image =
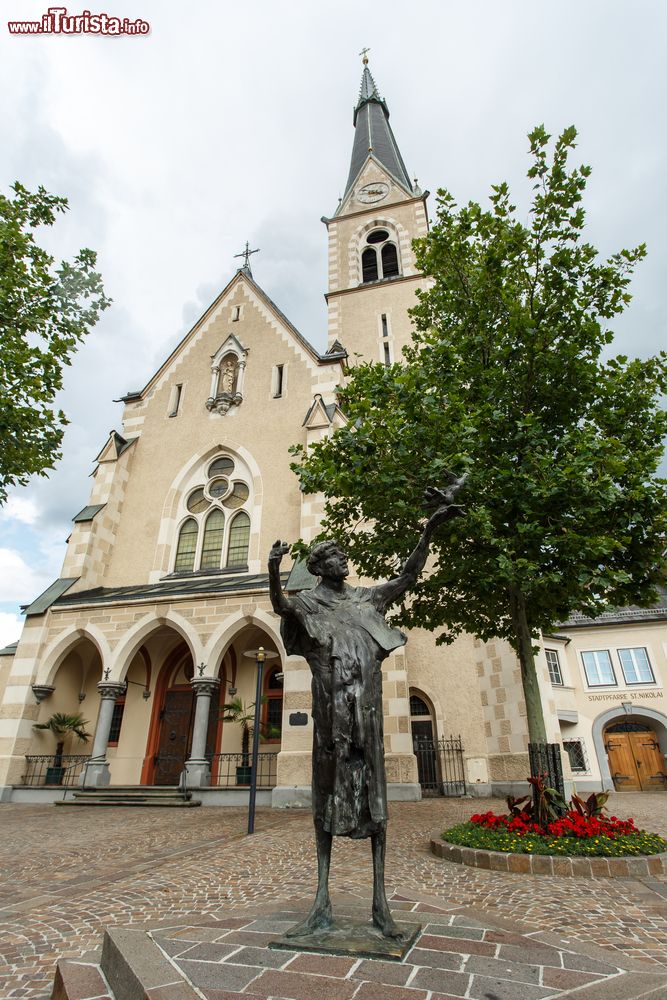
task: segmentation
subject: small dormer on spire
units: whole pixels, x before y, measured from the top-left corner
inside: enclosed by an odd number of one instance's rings
[[[344,202],[368,159],[372,156],[409,195],[413,193],[412,185],[389,122],[389,111],[386,101],[382,98],[369,68],[367,54],[370,49],[364,48],[361,53],[364,65],[358,101],[353,113],[353,124],[355,128],[355,135],[348,178],[343,197]]]

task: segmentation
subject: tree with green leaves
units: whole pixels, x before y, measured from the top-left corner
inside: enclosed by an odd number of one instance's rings
[[[552,146],[543,126],[530,133],[532,200],[528,221],[520,221],[505,182],[493,187],[488,209],[473,202],[459,208],[449,192],[439,191],[437,221],[427,236],[415,243],[418,267],[432,280],[412,311],[416,331],[400,365],[356,365],[340,395],[348,425],[307,450],[297,446],[294,467],[304,491],[327,496],[321,536],[337,536],[362,574],[378,578],[391,574],[413,545],[424,490],[467,472],[466,516],[443,523],[432,541],[433,565],[407,604],[397,610],[400,624],[442,631],[438,641],[449,642],[464,630],[485,641],[498,636],[509,641],[520,660],[531,742],[545,742],[546,733],[534,661],[536,639],[577,610],[594,617],[610,606],[650,602],[661,579],[667,520],[665,481],[657,477],[667,420],[657,402],[667,388],[667,355],[642,360],[605,354],[613,336],[607,325],[630,301],[628,286],[633,269],[646,253],[643,245],[603,260],[584,238],[583,194],[590,168],[569,168],[568,156],[575,145],[576,129],[568,127]]]
[[[58,214],[67,210],[67,199],[47,193],[42,186],[33,194],[17,182],[13,186],[14,198],[0,195],[0,415],[0,503],[6,499],[8,487],[26,484],[32,474],[45,475],[61,456],[61,444],[67,419],[63,411],[54,407],[56,395],[62,387],[63,366],[68,365],[81,340],[97,322],[100,314],[111,303],[104,293],[101,276],[95,271],[96,253],[83,248],[71,262],[65,261],[56,266],[53,257],[37,242],[37,230],[42,226],[53,226]]]
[[[92,735],[85,729],[88,723],[80,713],[69,714],[57,712],[53,714],[46,723],[33,723],[33,729],[51,731],[57,740],[56,757],[60,758],[63,753],[65,743],[70,735],[75,735],[80,742],[88,742]]]

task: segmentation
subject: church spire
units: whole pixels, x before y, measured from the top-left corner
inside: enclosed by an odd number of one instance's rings
[[[396,181],[409,192],[413,192],[412,185],[389,122],[389,110],[385,100],[381,97],[376,84],[368,67],[367,48],[362,51],[364,65],[359,96],[353,115],[355,134],[349,174],[343,197],[344,202],[369,156],[373,156]]]

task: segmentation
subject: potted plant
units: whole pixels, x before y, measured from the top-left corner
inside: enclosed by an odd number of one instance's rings
[[[255,702],[247,706],[240,697],[236,697],[223,706],[222,720],[241,724],[241,763],[236,769],[236,785],[250,785],[252,769],[250,758],[250,743],[253,733],[255,717]],[[267,739],[278,733],[275,727],[260,723],[260,738]],[[267,701],[266,697],[262,697],[260,705]]]
[[[37,723],[33,725],[34,729],[51,731],[56,738],[57,742],[53,765],[46,770],[45,784],[61,784],[65,770],[62,759],[65,743],[73,733],[82,742],[88,742],[91,735],[84,728],[90,723],[80,714],[69,715],[64,713],[54,713],[46,723]]]

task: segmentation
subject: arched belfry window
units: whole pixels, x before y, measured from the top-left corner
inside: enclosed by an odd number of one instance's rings
[[[224,454],[208,460],[202,470],[199,484],[194,480],[183,496],[182,502],[186,519],[182,522],[176,542],[173,569],[174,573],[213,572],[228,569],[243,570],[247,566],[250,540],[252,503],[252,478],[247,467],[239,457]]]
[[[400,274],[400,266],[397,245],[394,237],[387,229],[379,228],[368,233],[365,239],[365,245],[361,253],[362,279],[363,283],[394,277]]]
[[[243,400],[243,388],[247,351],[234,334],[230,334],[212,358],[211,373],[212,374],[210,395],[206,402],[206,409],[224,415],[229,411],[231,407],[240,405]]]

